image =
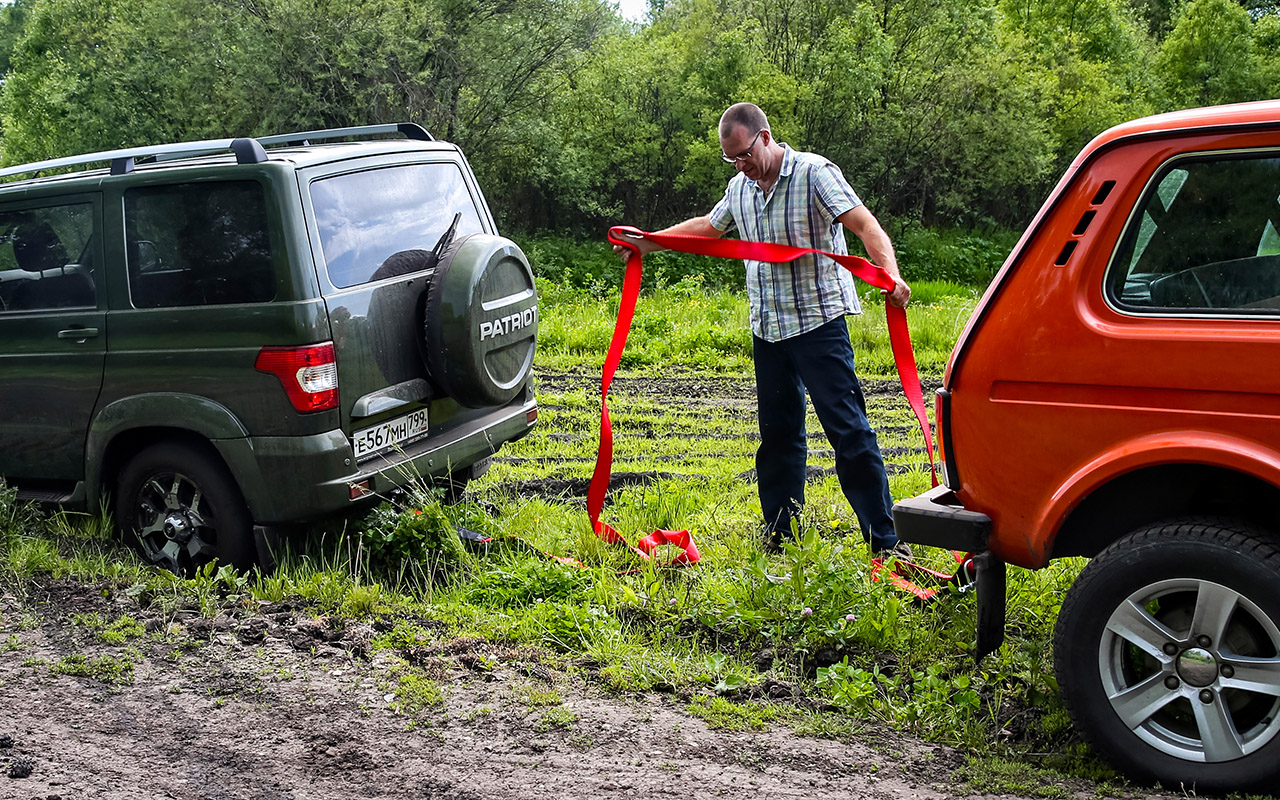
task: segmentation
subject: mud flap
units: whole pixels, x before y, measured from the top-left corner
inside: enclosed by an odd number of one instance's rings
[[[273,574],[277,566],[276,554],[279,550],[281,538],[277,528],[254,524],[252,532],[257,559],[257,563],[265,575]]]
[[[974,556],[976,570],[975,585],[977,593],[977,620],[975,660],[980,661],[987,655],[997,650],[1003,643],[1005,636],[1006,594],[1006,564],[988,550]]]

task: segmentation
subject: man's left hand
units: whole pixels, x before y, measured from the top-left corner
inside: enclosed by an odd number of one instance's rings
[[[906,308],[909,302],[911,294],[910,287],[900,278],[894,276],[895,288],[890,292],[886,290],[885,294],[888,302],[892,305],[899,308]]]

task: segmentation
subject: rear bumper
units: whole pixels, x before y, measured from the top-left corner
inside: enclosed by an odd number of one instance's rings
[[[524,399],[450,429],[444,437],[422,439],[407,448],[357,464],[349,439],[340,430],[304,437],[257,437],[213,441],[238,481],[255,521],[263,525],[299,522],[342,511],[388,496],[391,491],[415,480],[461,472],[497,452],[503,444],[524,437],[532,428],[537,405],[531,393],[521,394]],[[352,486],[368,480],[368,494],[353,493]]]
[[[901,539],[911,543],[976,553],[986,550],[991,530],[991,520],[987,515],[964,508],[952,490],[945,486],[938,486],[916,497],[895,503],[892,510],[896,535]]]

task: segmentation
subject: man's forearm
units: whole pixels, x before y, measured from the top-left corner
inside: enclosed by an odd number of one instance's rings
[[[701,216],[686,220],[657,232],[659,234],[700,236],[714,238],[720,238],[724,233],[712,225],[709,220],[709,216]],[[664,249],[655,245],[649,252]]]
[[[702,216],[689,219],[655,233],[719,238],[723,236],[724,232],[717,229],[709,222],[709,216]],[[634,245],[642,255],[666,249],[657,244],[648,237],[634,240]],[[624,262],[629,260],[632,250],[620,245],[614,245],[614,249]]]
[[[889,237],[872,214],[863,206],[859,206],[846,212],[839,217],[838,221],[851,231],[859,238],[872,262],[886,270],[890,276],[900,280],[901,278],[894,251]]]
[[[881,229],[868,235],[863,241],[865,247],[873,263],[881,267],[893,277],[901,278],[892,244],[887,234]]]

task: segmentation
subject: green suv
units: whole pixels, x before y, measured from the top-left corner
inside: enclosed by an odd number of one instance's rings
[[[537,297],[529,263],[517,245],[497,235],[493,219],[462,151],[409,123],[125,149],[5,168],[0,178],[23,177],[0,186],[0,473],[24,497],[84,510],[111,496],[117,528],[152,562],[184,574],[215,558],[242,568],[270,564],[269,530],[369,504],[416,478],[445,481],[455,489],[480,473],[500,446],[528,433],[537,416],[531,373],[538,321]]]

